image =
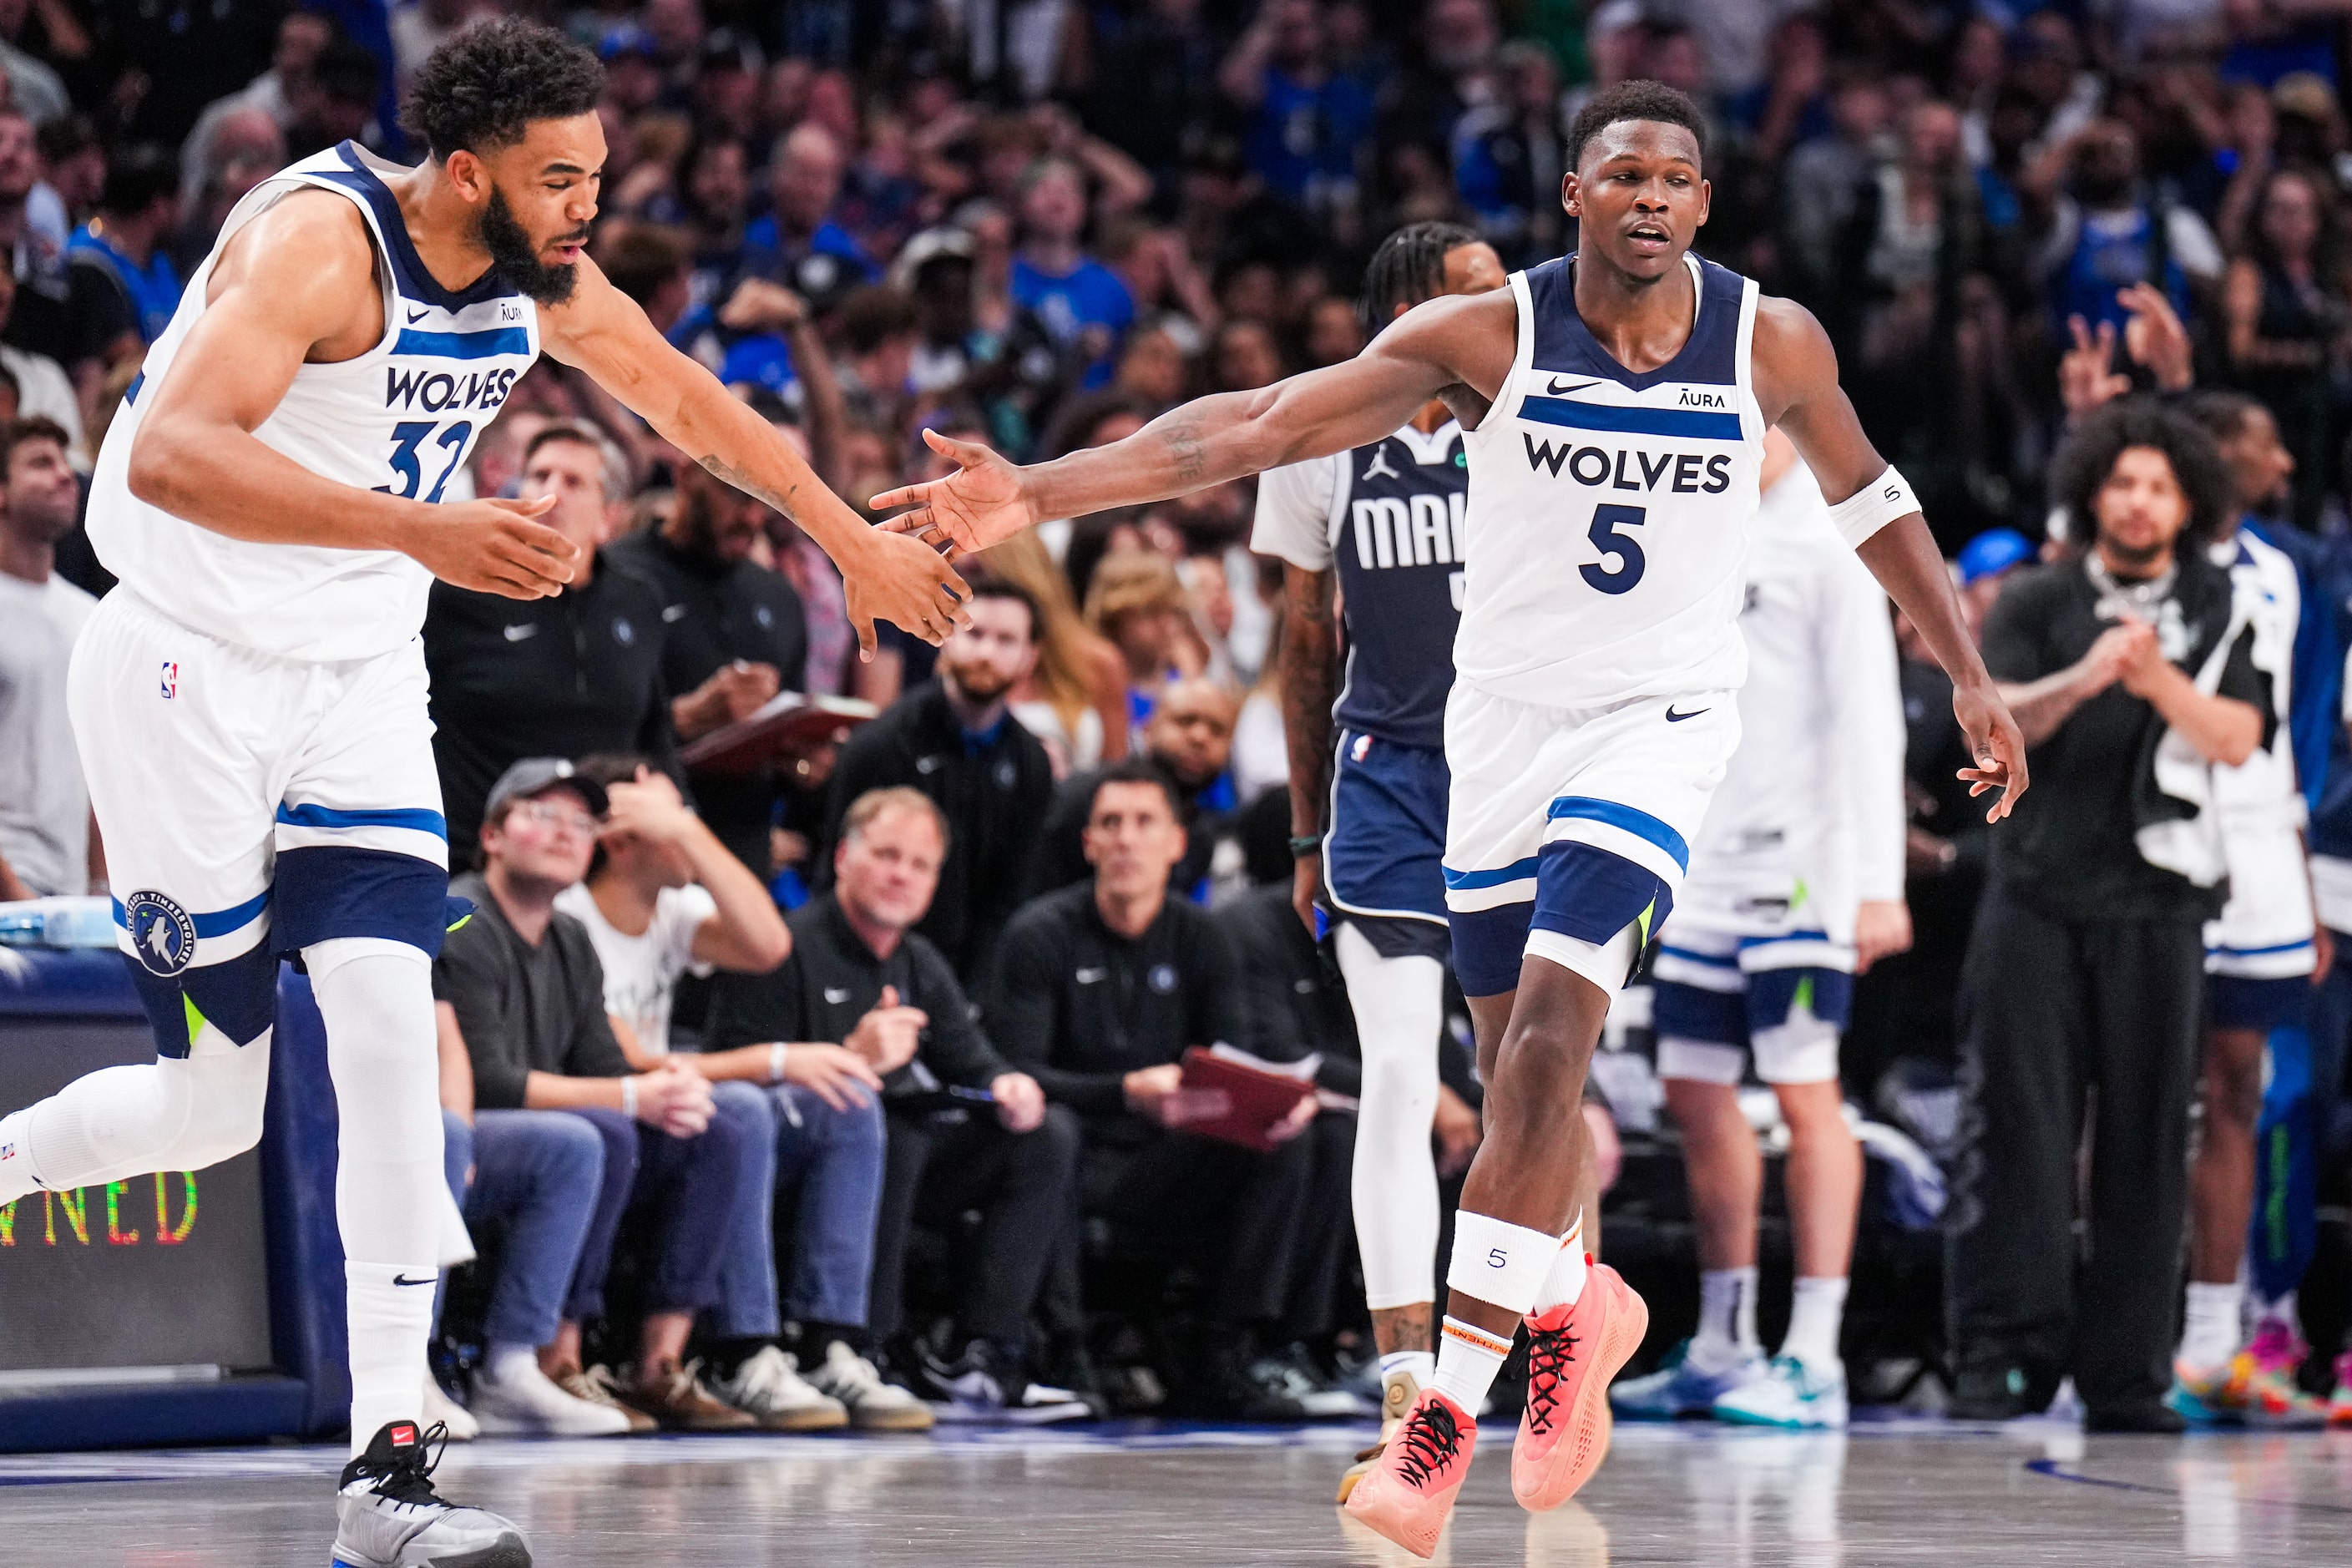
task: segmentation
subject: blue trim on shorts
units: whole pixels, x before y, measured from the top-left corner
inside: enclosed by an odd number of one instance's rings
[[[1617,802],[1585,796],[1561,796],[1551,801],[1547,815],[1549,820],[1586,819],[1614,826],[1645,840],[1668,854],[1684,872],[1688,872],[1689,848],[1683,837],[1668,824],[1648,813]]]
[[[346,811],[310,803],[291,807],[282,803],[277,807],[276,821],[285,825],[324,829],[382,826],[425,832],[446,840],[446,821],[440,812],[419,808]]]
[[[1517,987],[1534,903],[1518,900],[1477,911],[1453,911],[1450,916],[1454,972],[1465,996],[1475,998],[1503,994]]]
[[[1816,967],[1778,969],[1748,973],[1740,992],[1720,992],[1663,979],[1653,982],[1653,1016],[1655,1034],[1743,1048],[1749,1047],[1754,1034],[1785,1024],[1794,1010],[1797,994],[1811,982],[1811,1010],[1814,1017],[1843,1031],[1851,1024],[1854,978],[1843,971]],[[1722,962],[1682,952],[1697,963]]]
[[[243,929],[261,914],[270,901],[270,892],[266,890],[248,900],[226,910],[206,913],[190,913],[190,919],[196,935],[201,940],[230,935]],[[110,900],[113,921],[118,928],[129,930],[128,912],[120,899]]]
[[[1649,912],[1649,933],[1658,931],[1672,910],[1673,893],[1664,881],[1650,869],[1612,852],[1576,840],[1557,840],[1543,847],[1532,926],[1598,944],[1606,942]]]
[[[2315,988],[2308,975],[2262,978],[2209,973],[2206,991],[2208,1019],[2212,1027],[2269,1031],[2286,1026],[2307,1027]],[[2252,951],[2277,952],[2305,943]],[[2217,949],[2224,952],[2244,950]]]
[[[1660,951],[1662,955],[1669,955],[1687,963],[1735,972],[1740,967],[1735,955],[1727,954],[1703,953],[1662,942]]]
[[[1446,887],[1450,889],[1465,891],[1482,889],[1535,877],[1538,868],[1538,857],[1529,856],[1499,869],[1478,871],[1458,871],[1447,867],[1444,871]]]
[[[283,850],[278,854],[271,949],[289,955],[320,942],[347,938],[372,937],[404,942],[437,958],[451,919],[446,868],[417,857],[385,850],[334,846],[310,846]]]

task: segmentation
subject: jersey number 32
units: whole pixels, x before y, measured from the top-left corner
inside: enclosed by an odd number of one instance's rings
[[[434,458],[438,469],[428,491],[420,498],[429,503],[439,503],[447,482],[463,459],[473,427],[471,422],[460,420],[443,426],[432,421],[406,421],[396,424],[393,432],[394,447],[389,461],[398,484],[381,484],[373,489],[403,499],[419,499],[424,479],[425,447],[446,452],[446,458]]]

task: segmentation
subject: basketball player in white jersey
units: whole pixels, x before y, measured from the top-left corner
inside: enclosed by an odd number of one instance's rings
[[[1356,449],[1268,471],[1259,484],[1252,549],[1283,559],[1286,611],[1279,652],[1297,873],[1293,900],[1311,928],[1327,910],[1364,1062],[1350,1189],[1369,1306],[1381,1365],[1383,1444],[1433,1378],[1434,1262],[1442,1222],[1431,1132],[1441,1093],[1437,1056],[1450,948],[1442,867],[1448,782],[1442,741],[1463,580],[1454,545],[1468,488],[1463,433],[1444,402],[1433,399],[1397,431]],[[1506,275],[1496,252],[1471,229],[1434,222],[1411,225],[1387,237],[1367,268],[1363,310],[1368,328],[1381,330],[1423,299],[1499,289]],[[1375,1444],[1341,1478],[1341,1503],[1380,1453]],[[1344,666],[1334,605],[1345,608]]]
[[[495,19],[443,46],[419,71],[406,117],[431,153],[414,170],[385,163],[345,142],[268,179],[236,207],[111,426],[95,470],[88,524],[99,554],[120,579],[77,647],[69,706],[117,889],[119,939],[160,1038],[155,1065],[107,1069],[0,1121],[0,1201],[220,1162],[253,1145],[261,1131],[278,956],[301,957],[324,1017],[341,1123],[337,1205],[347,1267],[353,1458],[342,1476],[334,1562],[345,1568],[519,1568],[530,1552],[510,1522],[437,1499],[420,1415],[444,1203],[431,963],[446,926],[446,854],[418,634],[432,578],[521,599],[555,595],[572,575],[575,547],[533,519],[550,501],[444,500],[474,441],[541,348],[583,371],[710,469],[790,515],[840,563],[865,647],[878,616],[937,641],[957,620],[960,583],[931,549],[864,526],[766,424],[658,334],[583,254],[605,155],[595,59],[553,31]],[[627,1079],[544,1100],[635,1110]]]
[[[972,445],[929,438],[963,466],[956,475],[876,498],[919,508],[892,524],[956,550],[982,548],[1038,521],[1163,498],[1379,438],[1442,395],[1469,433],[1468,565],[1444,742],[1452,776],[1445,872],[1456,971],[1471,1003],[1487,1090],[1486,1135],[1462,1195],[1436,1379],[1346,1506],[1361,1521],[1421,1555],[1433,1552],[1475,1447],[1475,1417],[1520,1322],[1530,1326],[1530,1395],[1512,1459],[1515,1495],[1531,1510],[1557,1507],[1591,1475],[1608,1446],[1607,1383],[1641,1342],[1647,1310],[1611,1269],[1586,1265],[1573,1211],[1591,1152],[1579,1099],[1608,1005],[1677,889],[1694,836],[1738,737],[1743,548],[1767,426],[1780,425],[1817,477],[1839,530],[1907,615],[1955,682],[1955,710],[1978,764],[1962,773],[2000,816],[2027,784],[2022,740],[1969,637],[1949,574],[1906,482],[1871,447],[1838,383],[1833,350],[1810,313],[1687,253],[1709,205],[1696,106],[1661,83],[1634,80],[1596,94],[1570,132],[1562,201],[1582,234],[1580,253],[1514,276],[1508,291],[1433,300],[1410,311],[1349,363],[1179,407],[1129,438],[1024,469]]]

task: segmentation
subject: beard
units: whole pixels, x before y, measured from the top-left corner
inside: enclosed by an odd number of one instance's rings
[[[541,305],[560,306],[570,300],[577,283],[577,267],[573,264],[550,265],[538,260],[538,249],[499,190],[494,188],[479,223],[479,238],[493,260],[494,268],[508,283]],[[585,239],[584,229],[576,237]]]
[[[952,678],[957,689],[968,702],[983,706],[1005,696],[1017,682],[984,658],[968,661],[942,661],[944,672]]]

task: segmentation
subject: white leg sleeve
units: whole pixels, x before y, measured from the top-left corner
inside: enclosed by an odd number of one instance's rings
[[[1358,1026],[1363,1064],[1361,1099],[1352,1169],[1352,1200],[1370,1307],[1379,1310],[1434,1301],[1434,1252],[1439,1232],[1438,1193],[1430,1138],[1439,1089],[1436,1052],[1443,1018],[1444,971],[1437,960],[1421,955],[1383,959],[1355,926],[1342,923],[1335,943]]]
[[[383,939],[352,938],[317,943],[303,951],[327,1033],[329,1058],[341,1119],[336,1208],[346,1257],[354,1454],[387,1422],[419,1417],[425,1350],[438,1276],[445,1212],[442,1129],[430,961],[420,949]]]
[[[268,1031],[241,1047],[207,1024],[193,1043],[189,1058],[106,1068],[76,1080],[52,1097],[0,1120],[0,1147],[16,1152],[0,1163],[0,1205],[16,1200],[40,1187],[64,1191],[159,1172],[203,1170],[250,1149],[260,1140],[267,1095],[270,1038]]]

